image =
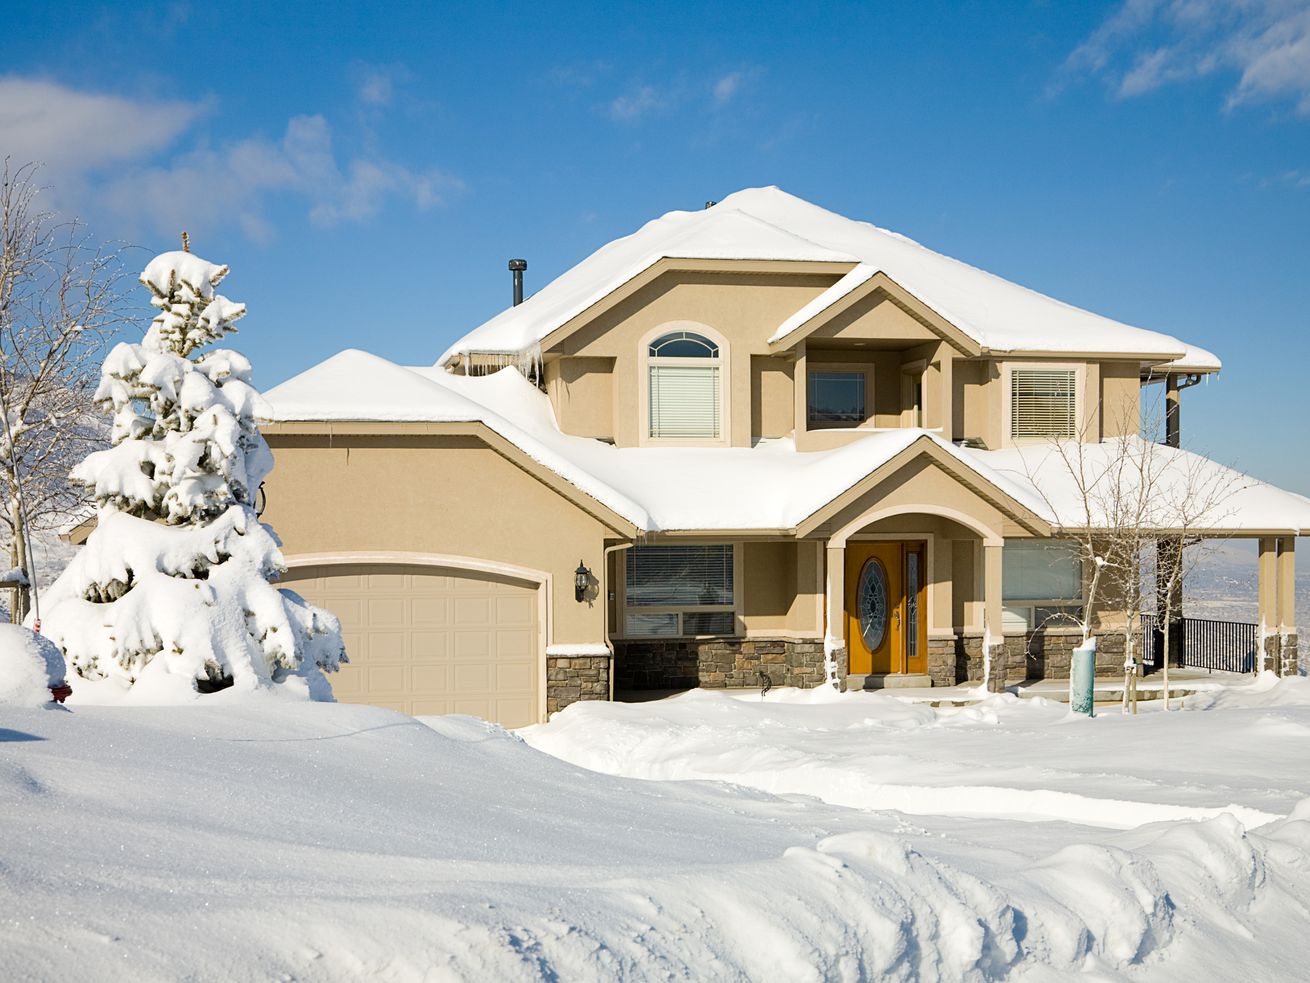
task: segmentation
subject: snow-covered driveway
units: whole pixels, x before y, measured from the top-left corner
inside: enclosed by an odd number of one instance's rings
[[[944,715],[875,698],[787,697],[766,705],[712,693],[641,706],[577,706],[526,735],[535,745],[629,774],[731,778],[734,783],[645,780],[590,771],[535,750],[518,737],[466,717],[418,722],[375,708],[289,704],[0,711],[0,979],[697,979],[1051,979],[1090,969],[1104,979],[1299,978],[1310,959],[1310,805],[1304,804],[1310,709],[1305,687],[1285,684],[1236,705],[1156,719],[1073,721],[1051,707],[998,705]],[[1074,794],[1183,809],[1194,816],[1235,802],[1243,814],[1136,824],[1155,817],[1059,821],[962,787]],[[929,790],[947,805],[913,815],[878,807],[877,785]],[[1134,748],[1133,734],[1174,746],[1154,758]],[[850,748],[857,737],[877,753],[866,768]],[[761,790],[774,774],[778,792],[820,792],[833,801]]]

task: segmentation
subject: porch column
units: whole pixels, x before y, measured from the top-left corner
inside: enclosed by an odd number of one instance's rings
[[[1277,539],[1270,537],[1261,537],[1258,543],[1258,581],[1257,592],[1261,650],[1258,655],[1258,670],[1273,669],[1276,673],[1280,667],[1279,635]]]
[[[825,645],[825,654],[830,653],[836,664],[838,677],[844,679],[849,671],[848,656],[845,645],[845,544],[837,546],[829,545],[826,550]]]
[[[1277,554],[1278,596],[1278,620],[1280,640],[1280,675],[1295,675],[1298,670],[1297,649],[1298,645],[1295,609],[1295,537],[1279,537]]]
[[[983,582],[984,588],[984,664],[987,668],[985,684],[990,692],[1004,692],[1007,681],[1007,672],[1003,626],[1002,543],[988,543],[983,546],[984,558]]]

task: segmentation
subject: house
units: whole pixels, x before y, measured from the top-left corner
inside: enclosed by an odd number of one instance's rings
[[[831,672],[852,685],[986,681],[995,688],[1034,673],[1033,639],[1040,635],[1040,673],[1060,675],[1077,636],[1051,615],[1081,611],[1086,573],[1060,533],[1079,525],[1065,476],[1050,464],[1052,440],[1082,442],[1091,461],[1138,435],[1143,394],[1167,386],[1175,423],[1179,390],[1221,368],[1215,356],[1172,337],[1082,311],[771,187],[740,191],[702,211],[670,213],[599,250],[529,298],[466,334],[430,365],[401,366],[360,351],[344,351],[270,391],[266,436],[276,457],[265,514],[285,540],[286,584],[342,616],[351,663],[334,683],[339,697],[418,713],[466,712],[520,726],[579,699],[609,699],[616,689],[819,684]],[[1236,493],[1210,534],[1260,539],[1260,606],[1273,666],[1294,669],[1293,538],[1310,526],[1310,500],[1231,473]],[[1193,460],[1185,451],[1161,446],[1158,453]]]

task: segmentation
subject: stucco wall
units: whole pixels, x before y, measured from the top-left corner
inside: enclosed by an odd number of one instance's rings
[[[561,429],[569,434],[612,440],[614,436],[613,385],[613,359],[603,358],[567,357],[548,361],[544,369],[547,392]]]
[[[593,571],[600,571],[607,529],[602,523],[474,437],[434,436],[299,435],[279,434],[273,428],[267,435],[277,465],[265,484],[267,508],[263,518],[279,532],[285,555],[367,551],[450,554],[537,569],[552,575],[554,594],[550,601],[554,644],[603,642],[603,604],[598,597],[582,604],[574,601],[574,570],[580,560]]]

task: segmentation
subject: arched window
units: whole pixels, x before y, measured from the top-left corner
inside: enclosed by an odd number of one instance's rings
[[[703,335],[689,331],[674,331],[661,335],[648,343],[648,379],[649,437],[680,439],[718,439],[721,434],[721,354],[719,345]]]

